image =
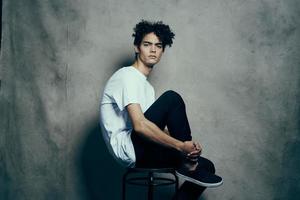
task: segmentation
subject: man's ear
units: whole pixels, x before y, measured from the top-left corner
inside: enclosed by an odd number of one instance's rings
[[[139,47],[135,45],[134,46],[135,53],[139,53],[140,51],[139,52]]]

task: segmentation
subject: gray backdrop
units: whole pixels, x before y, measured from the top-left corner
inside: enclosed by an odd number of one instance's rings
[[[161,20],[170,25],[176,34],[173,47],[166,50],[161,62],[156,66],[149,80],[156,89],[157,96],[167,89],[173,89],[180,93],[185,100],[194,138],[203,144],[203,155],[214,161],[218,172],[224,179],[224,185],[215,189],[208,189],[200,199],[211,200],[295,199],[300,190],[299,76],[300,58],[300,2],[296,0],[228,0],[224,1],[210,0],[158,0],[149,1],[133,0],[122,1],[112,0],[3,0],[3,33],[1,55],[1,88],[0,181],[0,199],[10,200],[23,199],[29,200],[60,199],[120,199],[121,177],[124,171],[108,154],[101,137],[98,127],[98,116],[99,100],[105,83],[112,73],[121,66],[131,64],[134,54],[131,35],[133,26],[141,19]],[[168,199],[172,193],[172,187],[155,193],[159,199]],[[141,199],[145,191],[135,188],[130,188],[131,199]]]

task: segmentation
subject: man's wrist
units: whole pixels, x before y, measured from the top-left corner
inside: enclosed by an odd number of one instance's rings
[[[182,152],[183,150],[184,142],[180,141],[178,141],[176,145],[176,148],[177,150]]]

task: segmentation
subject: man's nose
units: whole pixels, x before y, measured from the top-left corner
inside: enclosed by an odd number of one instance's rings
[[[150,51],[152,52],[156,52],[156,46],[155,45],[151,45]]]

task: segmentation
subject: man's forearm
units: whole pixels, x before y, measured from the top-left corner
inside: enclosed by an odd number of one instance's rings
[[[136,129],[135,127],[135,131],[141,134],[148,139],[149,139],[155,142],[163,145],[169,147],[174,148],[180,151],[182,151],[183,142],[174,138],[170,136],[160,129],[157,125],[150,121],[146,119],[144,119],[139,122],[139,125]]]

